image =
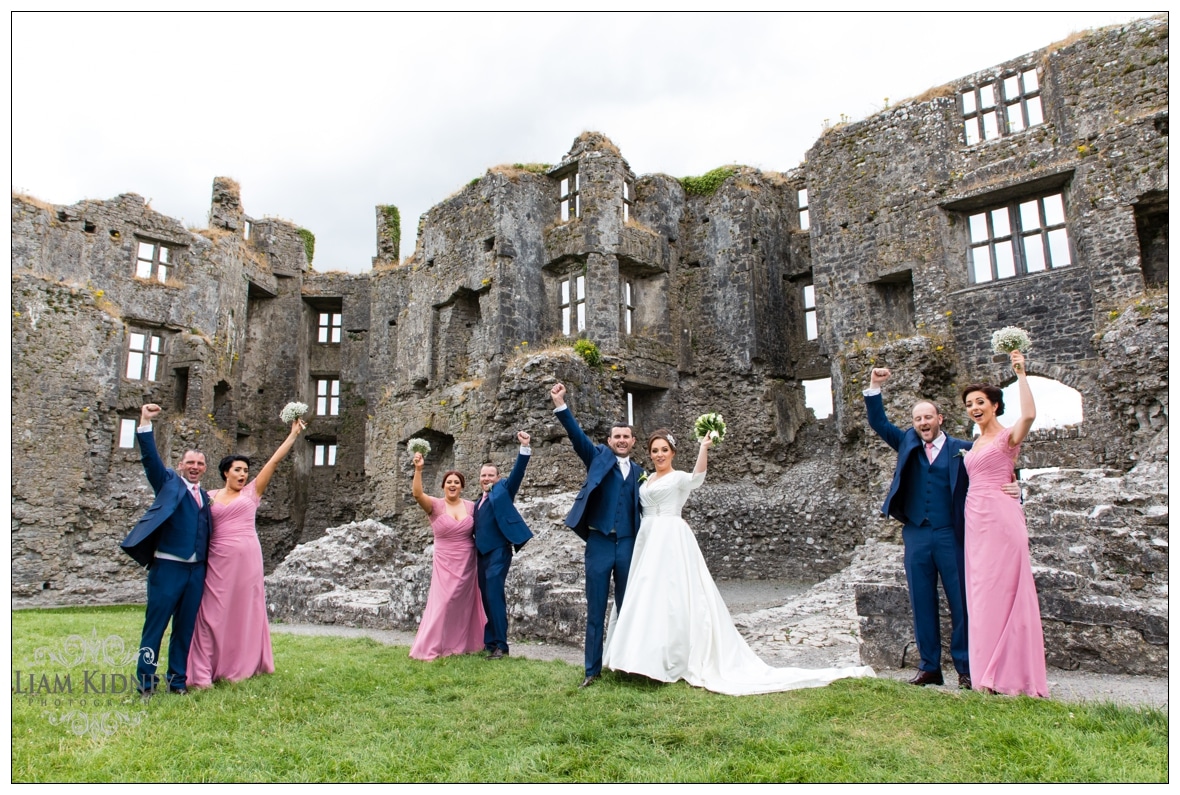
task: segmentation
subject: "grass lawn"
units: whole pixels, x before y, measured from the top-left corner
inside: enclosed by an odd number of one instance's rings
[[[14,611],[12,615],[12,778],[13,782],[353,781],[448,782],[1034,782],[1167,782],[1167,717],[1158,710],[938,692],[889,680],[846,680],[819,689],[737,698],[610,673],[590,689],[578,690],[581,667],[512,657],[495,663],[470,655],[424,663],[408,659],[408,649],[358,639],[273,635],[277,673],[182,696],[160,694],[145,703],[135,694],[99,697],[100,707],[81,706],[84,671],[121,672],[133,682],[134,663],[114,668],[92,653],[71,661],[60,656],[68,635],[97,640],[119,635],[130,652],[139,642],[142,607]],[[73,694],[26,695],[30,673],[36,683],[70,675]],[[36,657],[38,647],[56,651],[58,660]],[[61,722],[71,708],[88,715]],[[93,721],[102,712],[111,713],[105,724]]]

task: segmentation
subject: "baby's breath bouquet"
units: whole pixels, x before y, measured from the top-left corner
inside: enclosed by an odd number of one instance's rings
[[[289,425],[306,414],[309,408],[307,404],[300,402],[289,402],[282,410],[280,414],[280,419],[284,424]]]
[[[1019,327],[1008,326],[993,333],[992,338],[993,349],[995,353],[1009,353],[1016,351],[1027,352],[1031,346],[1031,341],[1027,332]]]
[[[420,453],[425,458],[430,453],[431,449],[429,442],[421,438],[410,438],[407,443],[407,449],[411,455],[415,453]]]
[[[707,413],[698,417],[694,424],[694,436],[699,441],[708,436],[713,438],[715,444],[721,444],[726,432],[726,425],[720,413]]]

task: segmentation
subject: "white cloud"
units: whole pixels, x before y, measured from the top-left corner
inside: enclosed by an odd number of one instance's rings
[[[412,252],[418,216],[488,168],[504,162],[557,161],[583,129],[597,129],[612,138],[637,172],[694,175],[733,161],[775,171],[795,168],[821,133],[824,120],[859,119],[907,96],[1048,45],[1075,30],[1127,21],[1144,14],[1072,11],[1048,13],[910,13],[386,14],[52,14],[16,13],[12,18],[12,186],[59,205],[133,191],[151,199],[156,210],[203,227],[213,178],[222,174],[239,180],[248,214],[288,218],[317,233],[316,269],[366,270],[375,251],[374,205],[393,202],[403,211],[403,255]]]

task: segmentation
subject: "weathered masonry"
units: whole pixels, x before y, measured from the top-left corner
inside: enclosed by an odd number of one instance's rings
[[[405,441],[419,435],[432,443],[427,490],[448,467],[474,472],[483,461],[511,462],[515,430],[531,431],[536,452],[523,490],[540,536],[513,569],[522,606],[516,630],[546,638],[576,635],[579,569],[558,552],[560,518],[582,471],[552,414],[546,391],[557,378],[569,385],[571,407],[593,437],[623,418],[645,433],[665,425],[684,438],[698,413],[720,411],[732,429],[688,515],[715,576],[821,578],[842,568],[866,538],[898,541],[898,527],[877,513],[892,468],[891,451],[867,429],[859,393],[873,364],[893,368],[886,409],[899,422],[919,396],[946,406],[950,433],[969,436],[956,388],[969,380],[1010,381],[990,350],[990,332],[1007,324],[1025,327],[1034,339],[1029,371],[1078,390],[1085,422],[1033,433],[1022,464],[1064,470],[1031,480],[1027,506],[1052,662],[1117,671],[1166,661],[1167,529],[1168,23],[1161,16],[1081,36],[952,82],[856,123],[827,129],[797,168],[779,174],[734,165],[694,179],[637,174],[610,139],[584,132],[558,163],[495,166],[421,217],[414,255],[399,262],[400,219],[394,206],[376,207],[376,255],[367,274],[317,273],[311,267],[315,238],[290,223],[246,215],[233,180],[215,179],[208,229],[192,230],[156,213],[134,194],[62,207],[13,196],[13,596],[17,605],[107,602],[142,598],[142,577],[116,543],[151,499],[132,440],[139,405],[149,399],[165,407],[158,434],[171,458],[196,445],[214,461],[232,449],[265,458],[285,436],[278,410],[296,398],[314,409],[306,443],[282,465],[260,513],[260,534],[270,571],[294,549],[356,519],[378,520],[397,542],[366,541],[346,570],[303,580],[297,588],[364,592],[402,607],[374,613],[384,622],[413,626],[418,596],[399,571],[430,534],[410,497]],[[890,664],[905,631],[904,585],[882,582],[864,589],[861,612],[870,662]],[[831,416],[816,418],[814,390],[832,394]],[[293,606],[295,586],[280,578],[269,585]]]

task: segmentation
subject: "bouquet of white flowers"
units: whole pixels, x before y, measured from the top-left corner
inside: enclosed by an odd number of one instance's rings
[[[720,413],[707,413],[698,417],[694,424],[694,436],[699,441],[708,436],[712,437],[715,444],[721,444],[726,432],[726,425]]]
[[[289,425],[306,414],[309,408],[307,404],[300,402],[289,402],[282,410],[280,414],[280,419],[284,424]]]
[[[424,458],[430,453],[431,449],[429,442],[421,438],[410,438],[407,443],[407,449],[411,455],[415,453],[420,453]]]
[[[1027,352],[1031,346],[1031,341],[1027,332],[1021,328],[1009,326],[1001,329],[993,333],[992,338],[993,349],[995,353],[1010,353],[1017,350]]]

